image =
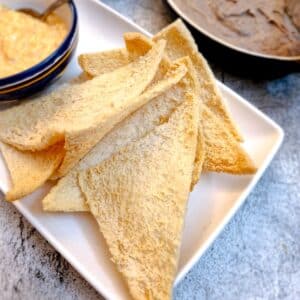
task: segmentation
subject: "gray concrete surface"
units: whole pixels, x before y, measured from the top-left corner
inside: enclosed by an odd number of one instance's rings
[[[175,300],[188,299],[206,300],[220,299],[225,300],[246,299],[278,299],[295,300],[300,299],[300,154],[300,136],[299,132],[300,122],[300,73],[289,74],[273,80],[244,79],[229,74],[212,61],[212,66],[218,77],[264,112],[270,116],[284,128],[286,135],[283,147],[243,206],[209,250],[176,288],[174,296]],[[0,202],[0,300],[21,299],[25,300],[46,299],[102,299],[94,290],[28,223],[10,204]],[[175,17],[161,0],[105,0],[104,2],[130,18],[151,32],[155,32],[173,20]]]

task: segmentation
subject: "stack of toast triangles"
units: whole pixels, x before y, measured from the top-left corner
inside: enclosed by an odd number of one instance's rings
[[[111,258],[127,283],[131,296],[135,299],[171,299],[173,283],[176,273],[185,213],[190,191],[199,180],[202,170],[235,174],[253,174],[256,169],[251,159],[241,145],[243,138],[232,118],[220,93],[213,75],[205,59],[201,56],[191,35],[180,19],[154,36],[151,40],[139,33],[124,34],[125,48],[96,53],[80,55],[79,63],[84,72],[78,80],[35,101],[31,101],[0,113],[0,147],[11,175],[12,188],[6,196],[8,200],[13,200],[31,192],[48,179],[60,179],[43,200],[44,211],[77,212],[89,211],[94,216],[110,250]],[[23,120],[24,114],[31,121]]]

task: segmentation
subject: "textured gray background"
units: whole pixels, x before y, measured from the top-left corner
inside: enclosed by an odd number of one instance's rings
[[[286,135],[283,147],[241,209],[208,251],[175,290],[174,299],[222,299],[226,300],[243,299],[300,299],[300,188],[299,184],[300,156],[300,128],[300,73],[290,74],[274,80],[250,80],[230,75],[222,70],[218,65],[212,62],[217,76],[280,124],[284,128]],[[1,201],[0,206],[0,299],[102,299],[93,289],[28,223],[11,205]],[[132,19],[137,23],[151,32],[155,32],[173,20],[174,16],[162,1],[140,0],[105,0],[104,2]]]

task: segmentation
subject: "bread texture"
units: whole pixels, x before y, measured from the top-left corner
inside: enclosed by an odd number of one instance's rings
[[[81,67],[89,76],[94,77],[98,76],[102,74],[108,73],[113,71],[128,64],[129,64],[129,60],[128,53],[125,49],[114,49],[112,50],[94,53],[85,54],[81,54],[78,58],[78,62]]]
[[[205,171],[212,171],[225,172],[233,174],[248,174],[250,170],[247,165],[249,161],[249,156],[244,150],[238,142],[242,140],[237,128],[233,121],[216,85],[216,81],[207,63],[198,51],[196,44],[187,29],[181,21],[176,21],[154,36],[153,40],[159,40],[163,37],[167,42],[167,53],[161,61],[166,65],[173,59],[187,55],[191,57],[192,63],[196,71],[196,75],[199,81],[199,100],[203,105],[213,116],[207,121],[212,122],[212,119],[218,123],[215,127],[210,124],[206,124],[205,116],[201,116],[201,109],[200,112],[200,119],[204,121],[199,125],[199,133],[205,131],[207,136],[214,137],[218,137],[218,140],[209,139],[208,144],[209,149],[218,149],[218,151],[208,151],[205,155],[206,139],[198,138],[203,143],[198,145],[199,151],[204,157],[196,156],[195,163],[195,171],[198,164],[201,171],[203,160],[207,160],[205,167]],[[152,43],[148,38],[139,33],[126,33],[124,37],[129,59],[143,54],[151,47]],[[240,159],[235,166],[232,160],[230,164],[226,163],[223,167],[222,162],[228,161],[228,141],[231,146],[230,153],[239,153]],[[194,178],[192,186],[198,181],[200,175],[195,172],[193,178]],[[226,131],[226,135],[223,135],[224,131]],[[90,59],[87,55],[86,60]],[[101,67],[98,63],[97,67]],[[253,172],[256,169],[252,168]],[[92,54],[91,61],[93,60]]]
[[[173,112],[186,98],[188,94],[198,95],[198,82],[194,74],[189,58],[183,58],[170,67],[168,74],[175,68],[184,68],[188,73],[182,73],[182,78],[167,91],[152,100],[121,122],[98,143],[79,163],[74,169],[57,183],[43,200],[43,209],[47,211],[63,211],[72,212],[89,211],[78,185],[77,178],[77,172],[94,166],[107,158],[124,146],[141,138],[158,126],[168,121],[169,117]],[[199,159],[199,163],[195,164],[193,175],[194,180],[197,180],[198,176],[201,172],[202,164]],[[197,153],[199,153],[199,158],[203,157],[202,141],[203,137],[199,135],[199,144],[197,144]]]
[[[32,192],[43,184],[53,173],[58,167],[64,157],[63,143],[56,144],[43,151],[34,152],[28,151],[20,151],[4,143],[0,142],[0,149],[10,174],[11,184],[10,190],[6,193],[5,198],[8,201],[16,200]]]
[[[73,78],[68,82],[71,84],[78,84],[86,82],[88,80],[92,79],[93,77],[89,75],[85,72],[81,72],[77,77]]]
[[[198,132],[199,103],[195,97],[190,96],[171,116],[168,122],[156,128],[143,138],[126,146],[96,167],[84,171],[79,174],[79,184],[93,215],[97,221],[111,253],[111,258],[119,272],[123,275],[133,299],[159,299],[164,300],[172,298],[172,287],[177,268],[181,238],[185,213],[191,182]]]
[[[23,102],[19,105],[4,111],[0,112],[0,139],[5,142],[12,145],[21,150],[28,150],[35,151],[42,150],[61,140],[64,132],[75,131],[76,128],[79,131],[92,127],[100,119],[101,122],[104,107],[113,107],[104,113],[107,114],[114,110],[114,106],[120,106],[121,98],[123,103],[124,96],[127,98],[135,98],[143,92],[152,80],[155,75],[163,53],[165,41],[152,48],[145,57],[141,57],[136,61],[112,72],[94,78],[80,85],[68,85],[42,97],[27,102]]]
[[[223,126],[229,131],[236,140],[241,142],[243,140],[236,125],[231,117],[229,112],[218,88],[213,74],[205,58],[199,53],[198,48],[191,34],[182,21],[179,18],[178,20],[166,27],[154,36],[152,40],[157,41],[163,39],[167,41],[166,53],[171,60],[175,60],[186,55],[190,57],[197,72],[199,81],[202,88],[202,99],[211,111],[223,122]]]
[[[119,122],[148,101],[161,90],[162,86],[153,86],[151,90],[145,91],[155,76],[164,52],[165,41],[154,45],[148,53],[129,64],[112,72],[96,77],[81,84],[68,85],[41,98],[26,102],[5,111],[0,112],[0,140],[22,151],[41,151],[57,143],[64,142],[64,158],[54,177],[60,177],[66,174],[99,140]]]
[[[204,160],[203,169],[205,171],[224,172],[234,174],[253,174],[257,170],[251,158],[237,141],[232,136],[230,132],[223,126],[223,122],[219,119],[204,105],[203,112],[203,119],[206,125],[203,129],[205,142],[206,159]]]
[[[10,175],[11,185],[10,190],[6,193],[5,198],[8,201],[16,200],[29,194],[39,187],[56,171],[63,159],[64,155],[64,143],[59,143],[52,146],[45,150],[32,152],[33,151],[21,151],[7,144],[0,142],[0,149]],[[82,83],[92,78],[83,71],[79,76],[73,79],[70,83],[75,84]]]
[[[186,55],[190,56],[193,67],[189,74],[191,74],[199,80],[198,93],[199,101],[204,104],[201,106],[200,113],[199,136],[198,153],[195,158],[192,187],[196,184],[201,173],[203,161],[205,171],[224,172],[234,174],[252,174],[256,172],[256,168],[253,162],[249,156],[239,143],[242,138],[236,125],[231,117],[229,112],[217,86],[216,81],[206,61],[198,51],[197,46],[190,33],[181,20],[178,20],[167,27],[153,37],[154,42],[163,39],[167,41],[166,54],[163,59],[164,62],[177,59]],[[129,33],[124,35],[126,45],[128,52],[134,53],[134,49],[141,49],[143,54],[150,48],[149,39],[138,33]],[[202,115],[203,109],[206,112]],[[205,138],[202,137],[205,132]]]

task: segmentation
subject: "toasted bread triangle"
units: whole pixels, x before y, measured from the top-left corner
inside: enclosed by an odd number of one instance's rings
[[[76,172],[94,165],[96,161],[100,161],[106,158],[113,153],[121,146],[133,141],[157,124],[157,120],[163,111],[166,117],[175,103],[171,104],[174,101],[180,104],[180,98],[183,94],[180,91],[182,87],[182,83],[175,85],[171,90],[150,102],[121,123],[100,142],[79,164],[75,171],[62,178],[58,183],[43,200],[43,208],[47,211],[69,211],[76,212],[89,210],[78,188],[76,177]],[[205,161],[203,169],[207,171],[226,172],[234,174],[246,174],[255,172],[256,169],[249,156],[239,144],[224,127],[221,120],[204,105],[199,106],[205,108],[206,114],[200,113],[197,150],[195,158],[192,184],[191,189],[197,183],[202,169],[203,161]],[[127,33],[125,36],[125,42],[127,47],[130,52],[128,57],[136,57],[145,53],[151,47],[152,43],[149,39],[138,33]],[[194,93],[198,93],[199,102],[202,103],[202,90],[199,85],[195,71],[191,64],[190,60],[183,58],[177,62],[183,62],[187,67],[189,71],[187,75],[195,82]],[[164,58],[164,66],[168,65],[168,59]],[[139,132],[133,129],[139,125]],[[89,62],[89,55],[87,55],[86,62]],[[207,143],[208,150],[205,154],[206,144]],[[203,138],[204,131],[207,138]]]
[[[175,60],[183,56],[188,56],[190,57],[197,72],[199,81],[202,88],[202,98],[204,102],[213,113],[220,118],[223,124],[237,141],[242,141],[242,138],[237,127],[233,121],[218,88],[213,74],[205,58],[199,53],[198,48],[191,34],[182,21],[179,19],[174,22],[155,35],[153,38],[154,42],[164,38],[167,42],[166,51],[168,56],[171,60]]]
[[[47,211],[67,211],[76,212],[89,210],[80,191],[77,180],[77,172],[94,166],[107,158],[124,146],[139,139],[151,131],[157,126],[166,122],[171,114],[178,105],[183,102],[187,93],[196,95],[198,92],[198,82],[195,75],[189,58],[183,58],[170,67],[166,76],[175,76],[174,71],[178,70],[182,74],[181,68],[185,66],[188,71],[185,75],[185,77],[176,83],[168,90],[152,100],[121,122],[110,132],[81,160],[77,166],[57,183],[43,200],[43,209]],[[203,158],[203,139],[202,130],[199,133],[197,148],[197,156],[195,160],[193,175],[193,184],[197,181],[202,168]],[[173,70],[173,74],[170,74],[170,70]]]
[[[206,61],[198,52],[196,45],[187,29],[181,21],[176,21],[153,38],[158,39],[165,38],[167,42],[167,54],[172,58],[190,55],[197,74],[200,86],[199,99],[210,112],[212,116],[207,122],[216,121],[219,125],[206,124],[205,116],[200,116],[203,121],[199,128],[199,132],[205,129],[206,135],[211,137],[209,140],[209,146],[211,150],[215,147],[219,151],[210,151],[205,154],[204,160],[207,160],[205,171],[212,171],[225,172],[235,174],[247,174],[255,171],[256,169],[253,164],[249,166],[249,156],[239,144],[241,137],[229,113],[217,87],[216,82]],[[140,33],[127,33],[124,36],[129,58],[135,57],[138,47],[138,54],[143,54],[151,45],[151,41]],[[228,146],[225,145],[230,141],[229,145],[233,147],[229,152],[238,154],[240,160],[236,162],[236,166],[234,163],[222,165],[228,158]],[[203,156],[206,143],[206,139],[200,138],[201,144],[197,147],[203,149],[199,151]],[[201,164],[204,158],[196,157],[195,164],[195,169],[199,165],[201,170]],[[86,61],[93,60],[93,55],[87,55]],[[193,185],[197,182],[197,176],[194,176]],[[217,137],[221,140],[213,140],[212,137]],[[164,57],[163,61],[167,61],[168,57]],[[226,135],[222,135],[225,130]],[[87,68],[92,66],[86,65]]]
[[[189,97],[171,116],[168,122],[158,127],[143,138],[126,146],[96,167],[79,173],[78,179],[81,189],[105,239],[110,251],[111,257],[119,272],[123,275],[133,299],[159,299],[163,300],[171,299],[173,281],[176,273],[184,218],[191,182],[197,139],[199,110],[197,106],[198,102],[194,97]]]
[[[64,157],[63,143],[56,144],[43,151],[34,152],[28,151],[21,152],[13,147],[1,142],[0,143],[0,149],[6,164],[8,170],[10,174],[11,184],[12,185],[10,189],[5,195],[5,199],[8,201],[16,200],[32,192],[43,184],[53,173],[58,167]]]
[[[173,69],[173,75],[160,81],[153,81],[156,74],[163,54],[164,42],[152,46],[146,54],[128,65],[111,73],[103,75],[84,83],[66,87],[49,95],[44,96],[38,101],[23,103],[0,114],[0,139],[9,141],[8,145],[1,148],[3,154],[12,177],[14,184],[14,190],[6,199],[14,200],[20,196],[33,191],[50,177],[55,178],[63,176],[115,125],[137,109],[175,84],[186,72],[183,66]],[[26,167],[22,170],[15,166],[17,161],[28,161],[28,158],[36,166],[40,165],[39,172],[44,171],[41,176],[37,176]],[[53,157],[53,163],[50,168],[44,168],[41,164],[44,155],[45,166],[50,165],[50,158],[48,149],[52,147],[52,143],[62,145],[60,153]],[[33,175],[25,189],[23,184],[18,178],[23,177],[25,173]],[[113,90],[107,94],[99,92],[105,88],[106,84]],[[122,87],[113,84],[117,79],[121,79]],[[31,149],[16,149],[21,144],[21,148],[26,147]],[[133,95],[129,90],[134,90]],[[133,74],[128,76],[131,70]],[[127,77],[133,77],[127,81]],[[89,102],[89,96],[93,99]],[[99,93],[95,93],[95,88]],[[9,146],[10,142],[14,145]]]
[[[95,77],[107,73],[111,72],[129,63],[128,52],[124,49],[115,49],[101,52],[85,54],[81,54],[78,58],[78,62],[81,67],[85,71],[88,76]]]
[[[197,172],[197,168],[202,171],[202,164],[204,160],[204,171],[224,172],[234,174],[252,174],[256,171],[256,167],[249,156],[239,143],[240,139],[237,129],[223,101],[210,68],[205,60],[198,51],[197,47],[191,35],[182,22],[178,20],[164,29],[162,32],[154,36],[153,40],[159,41],[161,37],[167,41],[166,50],[168,57],[163,59],[177,59],[188,54],[194,67],[190,71],[198,80],[198,93],[199,101],[204,105],[201,105],[200,116],[201,124],[199,124],[199,142],[197,147],[199,154],[196,155],[193,177],[192,188],[197,182],[201,172]],[[150,47],[148,39],[141,34],[137,33],[124,34],[127,48],[131,53],[139,45],[138,49],[142,49],[142,54]],[[201,115],[204,109],[206,114]]]
[[[203,111],[203,119],[205,122],[206,126],[203,126],[204,137],[205,141],[205,148],[206,158],[203,164],[203,170],[207,171],[224,172],[234,174],[252,174],[256,172],[256,168],[251,158],[236,140],[232,136],[224,126],[222,121],[217,118],[205,105]]]
[[[154,45],[146,55],[121,68],[94,78],[81,84],[66,86],[42,97],[38,100],[28,101],[0,113],[0,140],[22,151],[37,151],[44,150],[59,142],[64,142],[65,154],[63,161],[56,173],[56,177],[63,176],[115,125],[131,113],[151,99],[143,97],[139,97],[152,81],[156,73],[164,52],[165,42]]]

